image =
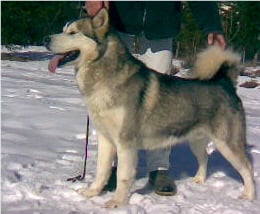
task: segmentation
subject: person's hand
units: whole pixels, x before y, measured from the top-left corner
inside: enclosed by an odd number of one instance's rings
[[[104,6],[107,9],[109,9],[109,2],[107,1],[86,1],[85,7],[86,7],[87,14],[91,17],[94,17]]]
[[[218,45],[224,49],[226,49],[227,44],[226,43],[225,37],[222,34],[218,33],[209,33],[208,36],[208,45],[212,45],[216,44]]]

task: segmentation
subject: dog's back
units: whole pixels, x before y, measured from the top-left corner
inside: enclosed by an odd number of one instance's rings
[[[180,140],[187,137],[197,129],[201,130],[202,126],[208,133],[213,127],[214,121],[226,114],[227,109],[231,109],[230,115],[226,115],[230,118],[234,118],[233,112],[241,116],[240,122],[235,119],[235,123],[245,123],[243,118],[244,112],[242,104],[236,93],[235,84],[237,76],[237,68],[239,61],[239,56],[231,51],[226,51],[222,50],[218,47],[211,47],[200,54],[193,70],[192,68],[193,79],[185,79],[173,76],[165,75],[147,68],[143,65],[140,65],[139,71],[132,75],[131,79],[127,83],[128,92],[134,99],[130,100],[129,96],[123,101],[128,113],[126,121],[129,131],[124,130],[129,138],[134,138],[143,136],[142,146],[148,149],[162,146],[162,144],[169,144],[168,138],[176,137]],[[129,121],[134,121],[135,129],[129,129]],[[206,69],[209,64],[209,70]]]

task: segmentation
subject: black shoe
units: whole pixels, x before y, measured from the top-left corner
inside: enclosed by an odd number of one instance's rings
[[[118,168],[114,167],[113,166],[112,171],[107,184],[104,186],[103,191],[108,191],[112,192],[115,191],[116,187],[117,179],[117,169]]]
[[[162,196],[172,196],[176,194],[177,192],[177,188],[175,184],[173,179],[170,176],[168,170],[157,170],[149,173],[149,182],[151,186],[152,186],[155,193]]]

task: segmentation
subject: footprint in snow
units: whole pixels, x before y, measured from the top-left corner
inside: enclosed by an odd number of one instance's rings
[[[71,163],[78,161],[82,161],[82,157],[80,156],[76,150],[66,150],[66,151],[59,154],[59,160],[58,158],[57,163],[59,163],[63,165],[71,165]]]
[[[25,96],[32,98],[39,99],[43,98],[43,96],[42,92],[38,91],[40,90],[32,89],[28,89],[27,91],[27,95]]]
[[[53,106],[49,106],[50,109],[54,109],[62,111],[65,111],[67,109],[61,108],[63,107]]]
[[[215,211],[221,209],[219,208],[223,207],[223,205],[215,203],[211,203],[207,204],[208,203],[205,203],[201,204],[194,204],[196,205],[192,207],[189,211],[190,214],[204,214],[215,213]]]

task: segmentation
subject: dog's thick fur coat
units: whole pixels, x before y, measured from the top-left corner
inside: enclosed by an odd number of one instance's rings
[[[255,190],[252,167],[246,154],[246,132],[245,115],[241,101],[236,92],[237,66],[239,62],[239,56],[231,51],[225,51],[215,46],[210,47],[199,55],[192,72],[194,79],[190,80],[161,74],[148,68],[129,53],[116,34],[110,31],[108,13],[103,8],[93,19],[87,18],[79,20],[65,26],[61,34],[52,35],[46,39],[46,47],[55,53],[60,54],[51,63],[50,67],[53,72],[58,65],[69,64],[74,64],[76,69],[76,78],[79,89],[85,100],[91,118],[98,133],[98,157],[96,178],[90,188],[78,190],[82,194],[89,197],[100,194],[110,175],[112,163],[116,153],[118,157],[117,186],[113,199],[106,203],[106,207],[117,207],[126,203],[132,182],[135,176],[138,149],[154,149],[169,146],[189,140],[191,148],[198,160],[199,167],[194,180],[199,183],[203,183],[206,177],[207,160],[206,147],[208,142],[212,140],[220,152],[233,166],[240,174],[244,182],[244,190],[243,197],[249,199],[255,199]]]

